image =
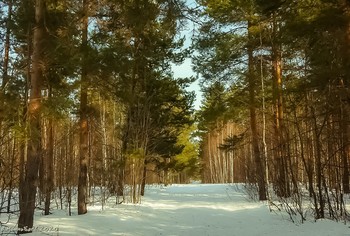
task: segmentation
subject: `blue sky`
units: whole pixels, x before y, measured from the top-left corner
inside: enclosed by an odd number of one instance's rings
[[[191,77],[189,76],[200,77],[192,69],[192,63],[190,58],[187,58],[182,65],[173,65],[173,69],[174,75],[175,78],[184,77]],[[190,47],[192,43],[191,39],[194,31],[195,26],[196,28],[196,23],[191,22],[187,20],[187,25],[181,33],[181,37],[185,36],[186,37],[183,48],[187,48]],[[202,93],[200,90],[199,82],[198,80],[191,84],[191,86],[187,89],[190,91],[195,91],[196,95],[196,98],[194,104],[195,109],[199,109],[201,104],[202,98]],[[194,0],[186,0],[187,4],[189,7],[193,7],[196,5]]]
[[[184,77],[188,77],[192,76],[196,77],[196,75],[193,71],[191,65],[191,60],[192,59],[188,58],[184,61],[184,63],[180,65],[173,65],[173,70],[175,79],[176,78]],[[196,95],[196,98],[194,104],[195,109],[197,109],[198,110],[201,104],[202,96],[202,94],[200,90],[199,83],[198,81],[193,82],[188,89],[190,91],[195,91]]]

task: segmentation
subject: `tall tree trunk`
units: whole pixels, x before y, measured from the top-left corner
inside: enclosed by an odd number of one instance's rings
[[[6,132],[3,129],[4,114],[6,114],[6,108],[4,109],[6,102],[5,103],[6,85],[7,85],[9,80],[8,71],[9,64],[10,44],[10,36],[11,32],[10,28],[10,24],[12,16],[12,0],[8,0],[8,10],[6,24],[6,30],[4,46],[4,48],[3,69],[2,67],[3,73],[1,86],[0,93],[0,137],[3,138]],[[0,161],[2,161],[3,157],[0,157]]]
[[[44,24],[45,0],[35,0],[35,23],[33,41],[32,70],[30,95],[28,109],[29,134],[27,156],[27,161],[25,164],[24,175],[24,179],[21,179],[22,183],[20,183],[21,192],[20,203],[20,214],[18,222],[18,234],[26,233],[20,229],[26,228],[32,229],[33,225],[35,205],[36,195],[36,191],[38,183],[38,172],[41,155],[41,143],[40,120],[41,96],[41,89],[43,78],[43,67],[42,65],[44,60],[43,53],[44,49],[43,45],[44,37]]]
[[[26,75],[25,92],[24,96],[23,115],[22,120],[18,120],[20,124],[26,124],[23,126],[26,126],[27,120],[28,103],[29,93],[28,95],[30,80],[31,82],[31,56],[33,48],[32,41],[32,31],[31,26],[32,25],[28,24],[27,33],[27,62]],[[21,202],[23,198],[23,196],[22,192],[26,189],[24,188],[25,182],[25,165],[27,157],[28,144],[27,137],[24,141],[20,142],[19,147],[20,152],[19,163],[19,206],[21,211]],[[28,132],[26,132],[25,135],[28,136]]]
[[[9,151],[9,153],[11,157],[10,167],[9,174],[8,193],[7,206],[7,213],[10,213],[11,209],[11,203],[13,191],[14,183],[14,171],[15,167],[16,149],[16,144],[15,140],[12,140],[12,152]]]
[[[88,147],[89,143],[88,128],[89,128],[88,121],[88,96],[87,91],[88,85],[87,60],[87,54],[88,26],[88,0],[83,0],[82,39],[82,45],[81,45],[83,57],[82,62],[81,84],[80,93],[80,154],[79,169],[78,192],[78,213],[79,215],[87,213],[87,195],[88,191],[87,186],[87,176],[88,172],[87,170],[88,166],[89,152]]]
[[[143,166],[144,164],[143,171],[142,181],[141,188],[141,196],[144,196],[145,192],[146,181],[147,175],[147,162],[145,159]]]
[[[54,156],[53,150],[54,146],[53,127],[53,118],[49,116],[48,120],[47,129],[47,137],[46,150],[45,171],[45,189],[44,187],[45,193],[45,208],[44,213],[45,215],[49,215],[51,197],[51,193],[53,189],[53,181],[54,177],[53,164],[53,154]],[[51,88],[49,90],[49,98],[50,96],[51,98],[52,94]]]
[[[259,138],[257,125],[256,108],[256,99],[255,95],[256,85],[256,79],[254,74],[254,70],[253,66],[254,66],[252,38],[251,32],[252,23],[248,21],[248,47],[247,51],[248,55],[248,71],[249,93],[249,98],[250,120],[250,124],[252,139],[252,145],[253,155],[255,163],[256,176],[258,187],[259,200],[265,200],[267,199],[264,170],[262,158],[259,146]]]
[[[262,120],[263,118],[262,137],[263,153],[265,168],[265,174],[266,184],[267,188],[269,184],[269,163],[267,151],[266,132],[267,131],[266,120],[266,113],[265,115],[266,110],[265,85],[264,78],[263,59],[263,55],[261,55],[260,58],[260,75],[262,94]],[[260,45],[262,48],[262,36],[260,32]]]
[[[343,192],[346,193],[350,193],[350,188],[349,169],[350,147],[350,113],[348,101],[344,100],[346,95],[342,95],[341,98],[341,123],[342,139],[341,141],[342,145],[342,149],[341,156],[343,173],[342,174],[342,182]],[[346,91],[345,86],[344,88],[343,84],[341,89]]]
[[[320,139],[322,127],[318,128],[316,112],[314,107],[311,108],[313,123],[314,127],[313,128],[314,135],[315,149],[315,154],[316,174],[316,182],[318,193],[319,209],[317,210],[316,208],[316,218],[324,218],[325,214],[325,208],[324,210],[325,204],[323,193],[324,195],[324,190],[322,186],[323,178],[323,167],[324,163],[322,163],[322,158],[321,141]]]
[[[5,92],[5,88],[9,80],[8,73],[9,60],[10,44],[10,36],[11,32],[10,28],[10,24],[12,16],[12,11],[13,5],[12,0],[9,0],[8,3],[8,11],[6,25],[6,29],[5,42],[4,51],[3,70],[3,75],[1,87],[3,91],[1,92]]]
[[[349,1],[341,0],[342,4],[345,10],[345,12],[347,19],[347,23],[345,31],[344,29],[345,34],[344,41],[344,63],[345,75],[344,80],[340,81],[341,92],[340,96],[341,100],[341,104],[342,116],[341,118],[343,135],[343,156],[342,154],[343,173],[342,184],[344,193],[350,193],[350,182],[349,169],[350,147],[350,95],[349,91],[350,79],[350,5]]]
[[[299,120],[298,120],[296,111],[294,111],[295,122],[299,141],[300,149],[300,157],[307,175],[308,185],[309,195],[312,199],[313,198],[315,210],[316,210],[316,214],[320,214],[318,212],[318,206],[317,197],[315,193],[313,179],[314,179],[313,170],[313,166],[310,160],[310,158],[307,159],[305,152],[305,148],[304,143],[305,138],[303,138],[304,133],[303,135],[304,129],[299,124],[303,122]],[[306,114],[308,114],[308,109],[306,109]],[[304,121],[308,123],[309,125],[309,121]],[[310,142],[306,140],[307,144]],[[308,140],[308,138],[305,139]]]
[[[281,197],[286,197],[290,196],[290,188],[289,181],[287,175],[288,171],[287,153],[285,145],[286,145],[284,138],[283,114],[282,79],[282,73],[281,50],[280,45],[277,41],[278,37],[278,28],[277,21],[275,15],[273,17],[273,34],[272,51],[273,77],[273,90],[274,110],[274,114],[275,148],[275,156],[277,171],[277,177],[276,181],[277,195]]]

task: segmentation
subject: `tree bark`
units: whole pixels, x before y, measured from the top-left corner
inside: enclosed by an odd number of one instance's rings
[[[38,184],[38,172],[41,155],[40,108],[41,108],[41,89],[43,78],[43,54],[44,48],[43,44],[44,38],[44,24],[45,0],[35,0],[35,23],[33,41],[32,70],[30,95],[29,99],[28,110],[29,134],[27,154],[27,161],[24,168],[24,179],[20,179],[21,183],[20,184],[20,214],[18,222],[19,234],[30,232],[33,226],[34,215],[36,196],[36,191]],[[28,231],[24,231],[21,229],[28,229]]]
[[[28,111],[29,86],[31,79],[31,55],[33,50],[31,28],[30,24],[28,24],[27,33],[27,59],[26,78],[25,89],[23,111],[23,119],[18,122],[22,122],[25,126],[27,123],[28,118],[26,115]],[[19,163],[19,206],[21,211],[21,202],[23,198],[23,196],[22,192],[26,189],[24,188],[25,182],[25,165],[27,157],[28,146],[28,142],[27,139],[28,135],[26,132],[26,140],[22,142],[20,142],[19,147],[20,152]]]
[[[3,77],[1,87],[3,91],[1,92],[5,92],[5,88],[9,80],[8,75],[9,58],[10,46],[10,35],[11,33],[10,24],[12,16],[12,7],[13,5],[12,0],[11,0],[9,1],[8,2],[8,13],[6,23],[6,30],[5,41],[4,52],[3,71]]]
[[[348,23],[347,21],[346,29],[344,30],[345,34],[344,41],[344,62],[345,76],[344,80],[340,80],[341,95],[340,93],[341,103],[342,117],[341,117],[343,136],[343,152],[342,156],[343,172],[342,181],[343,189],[344,193],[350,193],[350,182],[349,169],[350,147],[350,95],[349,91],[350,79],[350,5],[349,1],[342,1]]]
[[[323,171],[322,154],[320,136],[322,128],[322,127],[318,128],[317,120],[316,115],[315,109],[313,106],[311,109],[313,121],[314,128],[313,133],[314,131],[315,153],[316,174],[316,184],[318,192],[319,209],[316,209],[316,205],[315,204],[316,216],[317,219],[326,217],[325,216],[325,208],[324,210],[325,203],[323,193],[324,195],[324,190],[322,186],[323,178]]]
[[[82,38],[82,45],[81,45],[83,57],[82,62],[81,84],[80,93],[80,150],[79,172],[78,187],[78,213],[79,215],[87,213],[87,195],[88,191],[87,184],[87,178],[88,158],[89,152],[88,147],[89,143],[88,130],[88,98],[87,89],[88,77],[86,59],[87,54],[88,26],[88,0],[83,0]]]
[[[47,149],[45,164],[45,194],[45,208],[44,213],[45,215],[49,215],[51,197],[51,193],[53,189],[53,181],[54,177],[53,164],[53,154],[54,156],[53,150],[54,146],[53,127],[53,122],[52,117],[49,117],[47,131],[47,138],[46,151]],[[52,95],[51,89],[50,87],[49,96],[50,98]]]
[[[256,176],[258,187],[259,200],[267,200],[264,169],[261,154],[259,146],[259,138],[257,126],[256,107],[256,99],[255,95],[256,85],[256,79],[254,73],[254,67],[253,69],[254,63],[253,55],[252,36],[250,31],[253,23],[248,22],[248,45],[247,49],[248,57],[248,70],[249,96],[250,124],[252,139],[252,147],[255,164]]]
[[[274,111],[274,120],[275,142],[275,158],[277,170],[277,178],[275,182],[277,190],[277,195],[281,197],[286,197],[290,196],[290,186],[289,181],[287,175],[288,166],[286,148],[286,144],[284,139],[283,112],[283,105],[282,82],[282,69],[281,48],[280,44],[276,41],[278,38],[278,28],[277,21],[275,15],[273,17],[273,32],[272,51],[273,77],[273,89]]]
[[[143,166],[144,164],[143,171],[142,179],[141,190],[141,196],[144,196],[145,192],[146,181],[147,175],[147,162],[145,159]]]

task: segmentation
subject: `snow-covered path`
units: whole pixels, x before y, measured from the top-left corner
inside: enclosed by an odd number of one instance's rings
[[[134,235],[151,236],[156,235],[203,236],[208,235],[213,236],[248,235],[246,236],[261,235],[278,236],[276,235],[291,236],[298,235],[337,236],[350,235],[350,229],[348,225],[325,220],[314,222],[307,222],[301,225],[296,225],[291,222],[287,218],[269,211],[268,207],[263,203],[248,201],[242,192],[228,185],[210,185],[192,184],[190,185],[175,185],[164,188],[160,187],[149,187],[146,192],[146,196],[141,204],[137,205],[128,204],[116,205],[110,205],[103,210],[99,207],[90,207],[88,214],[81,216],[69,216],[63,211],[56,211],[50,216],[37,215],[35,219],[35,225],[39,227],[48,226],[58,228],[58,232],[49,232],[45,234],[36,232],[32,235]]]

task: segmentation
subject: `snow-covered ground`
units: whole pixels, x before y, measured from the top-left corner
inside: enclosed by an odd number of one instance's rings
[[[114,205],[110,203],[102,210],[101,206],[91,206],[88,210],[88,214],[80,216],[76,215],[68,216],[66,211],[54,210],[52,215],[42,216],[39,211],[35,217],[35,232],[31,235],[97,235],[154,236],[158,235],[197,236],[203,236],[207,235],[214,236],[251,236],[255,235],[284,236],[314,235],[321,236],[341,236],[350,235],[350,229],[348,225],[327,220],[308,221],[303,224],[295,224],[288,220],[287,216],[282,213],[270,212],[266,203],[249,201],[239,188],[227,185],[188,184],[190,185],[174,185],[166,187],[156,186],[149,186],[146,191],[146,196],[142,199],[142,203],[137,205],[129,204]],[[3,225],[0,229],[0,235],[6,233]],[[15,218],[10,221],[16,223]],[[9,222],[6,227],[12,226]]]

